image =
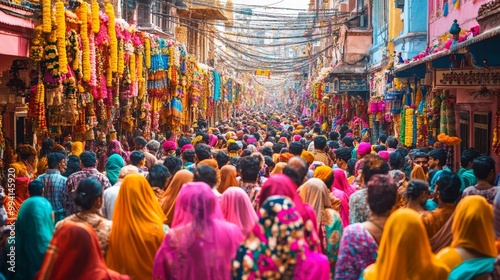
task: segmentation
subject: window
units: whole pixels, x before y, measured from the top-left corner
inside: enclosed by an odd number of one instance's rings
[[[470,147],[469,142],[470,119],[470,111],[460,111],[459,114],[459,137],[463,140],[460,144],[460,151],[464,151],[464,150],[469,148]]]
[[[389,6],[388,1],[390,0],[379,0],[378,3],[377,15],[378,17],[378,25],[379,29],[382,29],[379,31],[382,31],[387,28],[388,18],[388,10]]]
[[[491,146],[490,135],[490,130],[491,112],[474,112],[473,122],[474,120],[473,127],[474,142],[473,144],[476,149],[480,152],[485,154],[489,154]]]

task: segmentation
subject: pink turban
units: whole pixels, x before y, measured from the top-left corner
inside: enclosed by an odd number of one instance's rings
[[[188,144],[184,145],[181,149],[181,153],[182,153],[186,150],[194,150],[194,146],[190,144]]]
[[[367,142],[361,142],[358,146],[357,150],[357,154],[360,156],[364,156],[370,154],[371,152],[371,144]]]
[[[294,141],[300,141],[301,137],[302,139],[301,135],[294,135]]]
[[[379,151],[378,154],[380,156],[387,162],[389,162],[390,157],[390,153],[387,151]]]
[[[248,144],[256,143],[257,141],[258,140],[254,137],[249,137],[246,142]]]
[[[168,152],[169,151],[173,151],[177,149],[177,146],[175,142],[173,141],[164,141],[162,145],[163,149],[164,150]]]

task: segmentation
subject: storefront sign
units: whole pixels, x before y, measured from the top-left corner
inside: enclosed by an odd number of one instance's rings
[[[339,82],[339,91],[367,91],[369,90],[368,85],[368,83],[366,79],[349,79],[351,80],[344,79],[340,79]]]
[[[491,68],[487,69],[470,69],[454,70],[450,71],[449,69],[435,69],[435,88],[454,88],[459,87],[463,88],[466,87],[475,88],[483,86],[490,87],[495,86],[500,88],[500,69],[496,68]]]

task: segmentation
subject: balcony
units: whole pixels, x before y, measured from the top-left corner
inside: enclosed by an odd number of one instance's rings
[[[165,1],[155,1],[153,2],[138,2],[137,7],[137,25],[139,30],[155,34],[161,37],[173,37],[175,29],[175,19],[173,16],[173,10],[175,9],[172,5]]]

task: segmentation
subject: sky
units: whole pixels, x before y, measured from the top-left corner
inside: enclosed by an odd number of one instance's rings
[[[239,4],[254,5],[264,6],[272,4],[275,4],[271,7],[285,8],[302,9],[307,10],[308,8],[309,0],[232,0],[235,7]],[[259,8],[259,12],[280,13],[290,14],[294,14],[299,11],[294,11],[278,9],[272,9],[260,10]],[[226,0],[221,0],[220,2],[225,4]]]

